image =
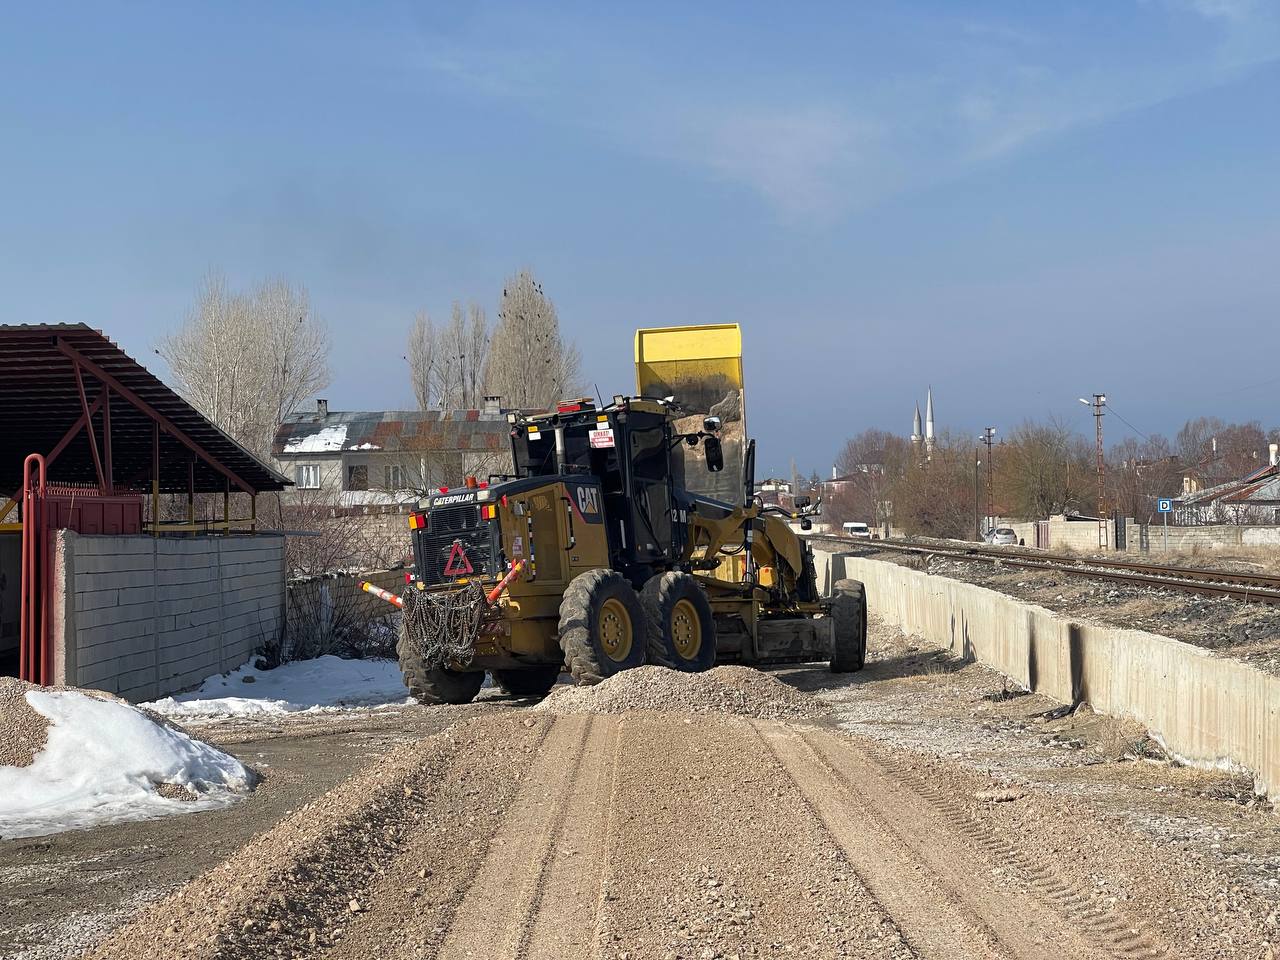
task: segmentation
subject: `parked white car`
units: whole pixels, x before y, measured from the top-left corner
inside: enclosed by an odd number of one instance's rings
[[[845,535],[855,538],[866,539],[871,539],[871,532],[868,524],[861,522],[845,522],[842,526],[842,530]]]
[[[988,543],[994,545],[1016,545],[1018,542],[1018,537],[1015,531],[1010,528],[995,528],[988,532],[984,539]]]

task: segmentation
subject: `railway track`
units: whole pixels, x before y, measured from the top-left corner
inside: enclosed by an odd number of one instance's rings
[[[921,543],[906,541],[851,541],[840,538],[824,537],[816,539],[845,546],[921,555],[936,555],[1023,568],[1058,571],[1066,574],[1129,584],[1137,584],[1215,597],[1225,597],[1248,603],[1259,603],[1280,606],[1280,577],[1215,569],[1192,568],[1128,561],[1106,560],[1040,553],[1034,554],[975,545]]]

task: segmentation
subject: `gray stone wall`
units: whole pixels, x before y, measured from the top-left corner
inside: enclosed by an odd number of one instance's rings
[[[135,701],[153,699],[190,688],[208,676],[232,669],[246,661],[262,642],[280,636],[285,614],[284,538],[280,536],[175,538],[140,536],[87,536],[61,530],[57,537],[54,584],[55,681],[106,690]]]

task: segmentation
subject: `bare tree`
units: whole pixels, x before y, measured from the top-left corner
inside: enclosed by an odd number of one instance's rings
[[[1026,421],[1014,429],[995,453],[995,483],[998,505],[1011,515],[1025,519],[1043,519],[1092,506],[1096,511],[1096,475],[1089,447],[1083,437],[1055,418],[1046,423]]]
[[[502,396],[507,405],[531,409],[547,409],[559,399],[578,390],[581,358],[577,347],[563,340],[554,304],[546,296],[541,286],[529,271],[524,270],[508,280],[503,290],[498,323],[492,336],[483,378],[486,394]]]
[[[223,277],[211,273],[198,296],[196,306],[178,331],[163,338],[156,350],[168,364],[179,391],[217,425],[260,458],[267,459],[277,428],[285,416],[329,383],[327,327],[312,312],[306,290],[281,279],[265,282],[247,294],[230,292]]]
[[[892,522],[910,534],[951,538],[966,538],[972,535],[974,520],[972,472],[973,454],[971,445],[944,432],[937,440],[931,459],[922,461],[915,456],[906,443],[889,446],[886,468],[891,479],[887,499],[892,508]]]
[[[488,322],[483,308],[473,303],[466,308],[456,300],[452,306],[450,323],[437,329],[424,310],[418,314],[409,337],[408,361],[414,393],[420,410],[439,409],[445,410],[474,409],[479,407],[489,340]]]
[[[848,440],[836,460],[835,467],[841,482],[835,485],[835,491],[823,510],[831,523],[841,523],[847,520],[861,521],[878,527],[888,518],[888,491],[895,478],[890,471],[893,463],[901,460],[896,449],[902,442],[900,438],[881,430],[869,429]]]
[[[416,316],[409,338],[406,359],[409,365],[411,382],[419,410],[433,409],[435,396],[434,390],[436,373],[436,331],[427,311],[420,311]]]

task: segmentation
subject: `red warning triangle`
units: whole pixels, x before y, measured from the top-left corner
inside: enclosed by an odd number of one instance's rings
[[[447,576],[459,576],[472,574],[474,570],[460,541],[455,541],[453,545],[447,562],[442,573]]]

